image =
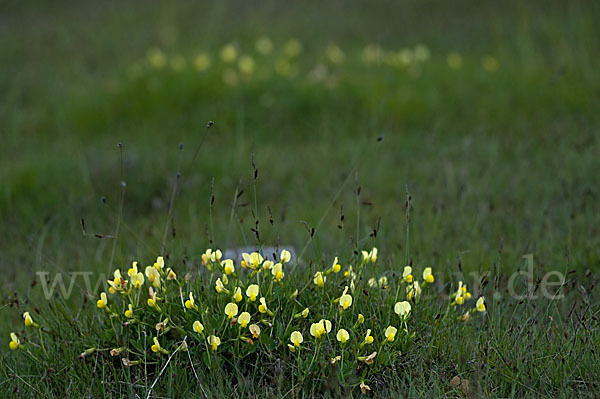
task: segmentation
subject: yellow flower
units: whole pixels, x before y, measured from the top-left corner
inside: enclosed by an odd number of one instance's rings
[[[382,288],[387,288],[388,280],[386,276],[382,276],[378,281],[379,286]]]
[[[265,260],[263,263],[263,267],[265,271],[268,271],[273,267],[274,263],[274,262],[269,260]]]
[[[369,262],[374,263],[377,261],[378,253],[378,249],[374,246],[370,252],[369,252],[362,250],[363,263],[367,263]]]
[[[193,324],[192,327],[195,332],[199,334],[203,334],[204,328],[204,327],[200,321],[196,320]]]
[[[401,317],[402,319],[406,319],[408,316],[411,310],[411,304],[407,301],[403,301],[401,302],[397,302],[394,307],[394,309],[395,313]]]
[[[11,340],[9,343],[9,347],[11,350],[15,350],[20,348],[22,347],[20,343],[20,341],[17,336],[14,332],[11,332],[10,334]]]
[[[365,319],[364,318],[364,317],[360,312],[357,319],[357,326],[363,324]]]
[[[138,273],[138,263],[137,261],[133,261],[132,263],[132,267],[128,269],[128,275],[131,277],[133,275]]]
[[[246,293],[247,297],[253,302],[256,301],[257,296],[259,293],[259,286],[255,284],[253,284],[247,287]]]
[[[189,299],[185,301],[185,306],[187,309],[191,309],[198,310],[198,308],[195,304],[195,302],[194,297],[192,292],[190,292],[189,295]]]
[[[162,256],[158,256],[156,261],[153,266],[159,271],[161,271],[164,267],[164,259]]]
[[[307,318],[307,317],[309,313],[309,309],[308,307],[304,309],[301,313],[301,314],[303,318]]]
[[[361,390],[362,393],[365,394],[368,392],[366,391],[371,391],[371,390],[370,386],[361,381],[360,385],[359,386]]]
[[[339,299],[339,308],[342,310],[346,310],[352,305],[353,299],[351,295],[344,293]],[[346,286],[346,290],[343,292],[346,292],[347,288]]]
[[[161,309],[158,304],[157,301],[158,303],[159,298],[155,296],[156,297],[152,297],[148,298],[147,302],[148,306],[154,309],[159,312],[161,311]]]
[[[362,361],[369,365],[373,363],[373,361],[377,354],[377,352],[372,352],[370,355],[366,356],[359,356],[357,359],[360,361]]]
[[[145,281],[144,274],[140,272],[137,272],[137,267],[135,268],[136,272],[130,275],[131,283],[132,284],[134,288],[139,289],[143,285]],[[131,268],[130,271],[132,270]]]
[[[220,338],[214,335],[210,335],[207,339],[208,344],[212,346],[211,347],[213,351],[217,351],[218,346],[222,343],[221,342]]]
[[[218,294],[219,293],[229,293],[229,289],[228,291],[224,286],[223,282],[220,277],[216,281],[215,288]]]
[[[341,48],[336,45],[332,44],[330,44],[326,49],[326,55],[330,62],[334,63],[335,64],[339,64],[343,63],[345,59],[345,55]]]
[[[114,278],[113,280],[109,280],[107,281],[110,286],[109,291],[109,292],[114,294],[115,293],[121,291],[126,287],[127,281],[122,278],[121,274],[119,269],[116,269],[114,273]]]
[[[405,266],[402,277],[404,281],[408,283],[412,283],[413,279],[412,271],[412,267],[410,266]]]
[[[161,287],[161,278],[159,272],[157,268],[153,266],[147,266],[145,270],[145,274],[146,276],[154,287],[159,288]],[[157,265],[157,263],[154,264]]]
[[[480,312],[484,312],[486,311],[485,300],[485,296],[484,298],[483,296],[479,298],[476,303],[476,310]]]
[[[324,286],[326,279],[322,272],[318,271],[320,272],[316,272],[313,279],[314,284],[320,287],[324,287]]]
[[[410,300],[415,300],[416,302],[419,298],[421,293],[422,292],[418,281],[414,280],[411,284],[406,287],[407,298]]]
[[[237,51],[233,44],[227,44],[221,49],[220,56],[222,61],[229,64],[234,62],[237,57]]]
[[[151,350],[156,353],[156,352],[160,352],[164,354],[166,354],[170,353],[161,347],[157,338],[158,337],[153,337],[153,342],[155,343],[151,346]]]
[[[430,267],[428,267],[424,269],[423,274],[423,278],[426,283],[433,283],[434,281],[434,277],[432,273],[432,268]]]
[[[148,51],[147,56],[148,60],[152,66],[159,69],[164,67],[166,63],[166,57],[164,53],[159,49],[153,48]]]
[[[467,290],[467,286],[461,281],[459,281],[459,285],[457,290],[454,296],[454,300],[452,304],[455,304],[460,305],[464,304],[465,299],[470,299],[471,295]]]
[[[262,36],[257,40],[256,45],[256,50],[260,53],[264,55],[271,53],[273,49],[273,45],[271,40],[267,37],[266,36]]]
[[[348,331],[344,329],[339,329],[336,336],[337,340],[343,344],[345,344],[348,340],[350,336],[349,335]]]
[[[302,51],[302,43],[296,39],[289,39],[284,46],[284,54],[290,58],[295,57],[301,53]]]
[[[209,266],[210,260],[212,253],[212,249],[207,249],[204,254],[203,253],[201,257],[202,261],[202,265],[207,266]]]
[[[373,288],[377,286],[377,281],[375,277],[373,277],[369,279],[368,282],[369,287],[372,287]]]
[[[125,317],[129,318],[133,318],[134,314],[133,312],[133,308],[132,304],[128,304],[128,309],[124,312]]]
[[[237,321],[240,325],[242,328],[246,328],[251,318],[250,314],[247,312],[242,312],[238,318]]]
[[[396,334],[398,329],[392,326],[388,326],[386,330],[385,331],[385,336],[388,342],[393,342],[395,339]]]
[[[259,302],[260,302],[258,309],[260,313],[266,313],[270,315],[270,316],[274,316],[274,313],[270,310],[268,308],[266,303],[266,299],[263,297],[261,297]]]
[[[211,63],[211,61],[209,55],[205,53],[200,53],[195,57],[194,61],[194,65],[195,69],[199,72],[202,72],[206,70],[210,67]]]
[[[234,318],[238,313],[238,308],[237,304],[233,303],[228,303],[225,307],[224,311],[230,320]]]
[[[242,55],[244,56],[241,56],[238,63],[238,67],[241,73],[248,76],[253,74],[255,67],[255,63],[252,57],[251,57],[247,55]]]
[[[367,329],[367,332],[364,340],[364,344],[372,344],[374,340],[374,338],[371,334],[371,329]]]
[[[282,264],[280,263],[276,263],[278,264],[275,264],[271,271],[275,279],[275,281],[279,282],[284,276],[284,272],[282,270]]]
[[[167,274],[167,280],[176,280],[177,278],[176,274],[175,273],[171,268],[167,268],[166,272]]]
[[[303,338],[302,334],[298,331],[293,331],[290,336],[290,340],[294,346],[294,347],[299,348],[301,343],[303,343]]]
[[[242,255],[243,261],[242,259],[241,266],[244,268],[249,268],[255,270],[257,269],[260,264],[262,264],[263,260],[264,260],[262,256],[257,252],[254,252],[250,254],[244,253]]]
[[[260,327],[256,324],[252,324],[249,326],[249,330],[252,334],[254,339],[255,339],[259,338],[260,334]]]
[[[97,307],[101,309],[102,309],[106,308],[108,304],[106,292],[102,292],[100,295],[100,299],[97,302]]]
[[[323,335],[330,332],[332,326],[330,321],[328,320],[323,319],[317,323],[313,323],[310,328],[310,334],[316,338],[314,339],[318,339]]]
[[[39,328],[39,325],[33,321],[32,317],[31,317],[29,312],[25,312],[24,314],[23,312],[24,323],[26,327],[28,327],[32,326],[38,328]]]
[[[290,262],[291,258],[291,254],[287,249],[286,251],[285,249],[281,251],[280,256],[280,260],[282,264],[286,264],[286,263]]]
[[[235,267],[233,261],[230,259],[226,259],[223,263],[224,267],[224,271],[226,275],[230,275],[234,273],[235,271]]]
[[[482,59],[482,64],[485,70],[488,72],[492,73],[497,71],[499,67],[499,63],[497,59],[495,57],[491,56],[487,56]]]
[[[234,293],[233,298],[236,302],[240,302],[242,299],[241,288],[239,287],[237,287]]]
[[[223,274],[221,278],[222,280],[223,285],[228,285],[229,280],[228,279],[227,275],[225,274]]]
[[[462,57],[459,53],[455,52],[450,52],[447,56],[446,60],[448,65],[451,69],[460,69],[462,65]]]

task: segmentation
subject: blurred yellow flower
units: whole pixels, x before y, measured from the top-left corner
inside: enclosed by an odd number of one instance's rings
[[[217,351],[218,346],[222,343],[221,342],[220,338],[214,335],[210,335],[207,339],[208,344],[210,345],[213,351]]]
[[[339,306],[341,310],[346,310],[352,305],[353,299],[351,295],[347,294],[346,293],[346,292],[348,288],[347,286],[346,288],[343,295],[339,298]]]
[[[447,56],[446,60],[448,65],[451,69],[459,69],[462,67],[462,63],[463,63],[462,57],[459,53],[455,52],[450,52]]]
[[[331,44],[327,46],[325,53],[329,61],[334,64],[342,64],[345,60],[345,55],[343,51],[342,51],[340,47],[334,44]]]
[[[132,263],[132,267],[128,269],[128,275],[131,276],[138,273],[138,263],[137,261],[133,261]]]
[[[228,63],[228,64],[232,63],[236,60],[237,56],[237,51],[234,45],[232,44],[227,44],[221,49],[220,54],[221,59],[224,63]]]
[[[204,328],[203,324],[199,321],[197,320],[193,323],[192,327],[195,332],[199,334],[203,334]]]
[[[195,69],[199,72],[202,72],[206,70],[210,67],[211,63],[211,61],[209,55],[205,53],[200,53],[195,57],[194,61],[194,65]]]
[[[499,68],[499,66],[500,66],[498,61],[495,57],[491,56],[485,56],[482,61],[482,65],[485,70],[490,73],[492,73],[496,72]]]
[[[285,43],[284,48],[283,50],[285,55],[291,58],[297,56],[301,53],[303,48],[302,44],[299,40],[295,39],[290,39]]]
[[[180,71],[184,69],[187,65],[187,61],[186,60],[183,56],[179,55],[176,55],[171,58],[170,63],[171,68],[176,71]]]
[[[238,63],[238,67],[241,73],[247,76],[252,75],[254,71],[255,67],[255,63],[251,56],[246,55],[242,55],[244,56],[241,56]]]
[[[428,47],[426,45],[422,44],[418,44],[415,48],[414,52],[415,60],[418,62],[423,62],[429,59],[430,55],[430,51]]]
[[[149,50],[147,54],[147,58],[151,65],[154,67],[159,69],[164,67],[166,64],[167,59],[166,58],[165,54],[159,49],[155,48]]]
[[[238,313],[238,308],[237,304],[233,303],[228,303],[225,307],[224,311],[227,316],[230,320],[234,318]]]
[[[263,55],[267,55],[271,53],[273,49],[273,44],[271,40],[267,37],[265,36],[261,36],[256,42],[256,46],[255,44],[256,49],[259,53]]]
[[[238,318],[237,320],[240,325],[242,328],[246,328],[251,319],[251,317],[249,313],[247,312],[242,312]]]
[[[357,322],[357,326],[363,324],[365,319],[364,318],[363,314],[359,313],[358,315]]]
[[[226,85],[231,86],[236,86],[238,82],[238,76],[236,71],[230,68],[227,68],[223,73],[223,81]]]
[[[350,337],[348,331],[344,329],[339,329],[336,336],[337,340],[343,344],[345,344],[348,340]]]
[[[266,299],[263,297],[261,297],[259,301],[260,303],[258,309],[260,313],[266,313],[270,315],[270,316],[274,316],[274,313],[270,310],[268,308],[266,303]]]
[[[247,297],[253,302],[256,301],[257,296],[259,293],[259,287],[257,284],[253,284],[247,287],[246,293]]]
[[[385,331],[385,336],[388,342],[392,342],[396,339],[395,338],[397,332],[397,328],[389,325]]]
[[[338,257],[336,256],[334,259],[334,260],[330,269],[330,272],[337,273],[339,273],[341,270],[341,266],[338,261]]]
[[[164,259],[162,256],[158,256],[156,261],[155,262],[153,266],[159,271],[163,271],[162,270],[164,267]]]

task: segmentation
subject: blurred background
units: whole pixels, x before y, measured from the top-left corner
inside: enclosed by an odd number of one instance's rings
[[[120,214],[121,180],[126,182],[113,268],[138,259],[148,263],[160,253],[166,221],[170,221],[165,251],[178,261],[190,257],[189,269],[212,240],[218,248],[256,244],[256,218],[262,244],[303,246],[317,227],[306,254],[327,264],[336,253],[347,262],[357,241],[360,247],[377,246],[393,271],[403,266],[406,249],[405,203],[407,186],[412,197],[410,255],[414,263],[450,270],[482,270],[494,263],[508,272],[520,266],[523,254],[534,253],[537,267],[552,270],[598,268],[600,205],[600,76],[598,72],[600,6],[594,1],[508,1],[499,3],[475,1],[306,1],[132,2],[2,1],[0,17],[0,219],[0,263],[3,295],[28,288],[37,271],[108,270],[114,240],[93,235],[113,235]],[[170,218],[169,204],[176,180],[177,192]],[[252,156],[259,174],[254,185]],[[86,237],[79,222],[84,218]]]

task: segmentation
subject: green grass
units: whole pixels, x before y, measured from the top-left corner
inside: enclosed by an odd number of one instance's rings
[[[1,391],[29,397],[34,389],[51,396],[102,396],[111,380],[107,396],[145,395],[147,381],[132,383],[130,372],[107,359],[80,362],[81,342],[73,328],[63,322],[59,305],[81,330],[96,323],[96,310],[84,288],[66,301],[45,302],[36,272],[106,271],[159,256],[176,172],[181,172],[165,251],[174,259],[188,261],[177,266],[179,275],[198,270],[199,258],[213,237],[217,247],[256,245],[253,210],[255,202],[251,156],[259,169],[256,197],[261,243],[292,245],[299,251],[308,241],[306,260],[314,262],[296,277],[308,281],[321,262],[338,254],[347,262],[355,248],[380,248],[382,261],[373,273],[394,279],[404,266],[407,249],[405,210],[406,186],[411,193],[410,262],[421,267],[431,265],[440,276],[438,289],[447,292],[460,276],[472,285],[468,273],[490,271],[483,293],[490,299],[487,316],[466,325],[449,325],[437,331],[426,313],[434,314],[442,299],[432,300],[431,308],[413,320],[421,336],[399,361],[370,384],[381,396],[457,396],[448,383],[456,375],[469,379],[480,397],[592,397],[597,389],[598,303],[594,288],[598,278],[600,158],[598,76],[594,58],[600,49],[595,2],[509,2],[500,6],[471,1],[458,5],[442,2],[308,3],[248,5],[244,2],[111,5],[7,2],[1,19],[0,60],[4,72],[0,78],[0,182],[0,266],[3,273],[1,325],[5,332],[23,332],[21,313],[26,310],[52,324],[62,337],[40,364],[2,349]],[[288,391],[290,370],[270,357],[262,370],[253,370],[248,378],[244,363],[202,377],[202,385],[213,397],[223,393],[281,395]],[[505,293],[508,277],[533,253],[536,279],[549,271],[568,272],[564,300],[513,300]],[[218,51],[230,41],[257,60],[254,77],[232,88],[223,82]],[[431,58],[415,66],[366,65],[362,58],[364,46],[374,43],[393,52],[423,44],[430,48]],[[169,366],[153,392],[158,396],[201,395],[201,389],[184,360]],[[274,70],[278,52],[290,37],[304,43],[296,78],[279,77]],[[170,59],[179,54],[189,61],[184,71],[152,68],[146,57],[150,48],[160,48]],[[339,395],[348,388],[324,377],[307,386],[305,394]],[[343,48],[347,60],[339,67],[328,62],[323,51],[332,42]],[[265,34],[275,43],[275,56],[256,55],[253,42]],[[191,62],[200,51],[212,55],[212,67],[202,74],[194,70]],[[317,83],[309,77],[317,64],[325,64],[332,79]],[[92,237],[93,233],[113,235],[118,218],[122,222],[112,265],[113,239]],[[453,51],[462,54],[462,68],[450,69],[445,58]],[[500,65],[496,72],[486,72],[481,60],[493,55]],[[120,217],[120,180],[127,183]],[[365,306],[360,311],[383,315],[383,310]],[[360,186],[358,235],[356,187]],[[215,199],[210,222],[211,180]],[[84,217],[88,236],[81,232],[80,219]],[[242,190],[233,212],[231,203]],[[209,119],[216,124],[205,132]]]

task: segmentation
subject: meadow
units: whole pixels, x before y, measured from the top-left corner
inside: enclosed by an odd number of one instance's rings
[[[239,2],[126,2],[122,3],[8,2],[0,18],[0,139],[0,271],[0,320],[6,343],[0,351],[0,392],[13,397],[333,397],[370,395],[381,397],[595,397],[598,387],[599,304],[596,291],[600,258],[600,78],[597,72],[599,7],[593,2],[416,2]],[[262,255],[275,263],[237,261],[227,274],[225,257],[206,257],[206,249],[277,248]],[[73,284],[71,295],[45,294],[58,274]],[[255,337],[237,321],[246,310],[263,332]],[[467,284],[472,297],[459,305],[459,280]],[[322,318],[334,323],[331,332],[313,334]],[[556,271],[565,279],[547,289],[545,277]],[[245,291],[254,282],[261,288],[255,301]],[[8,348],[14,331],[23,347]],[[146,281],[136,288],[132,276],[140,272]],[[397,336],[389,342],[388,325],[398,328]],[[485,296],[485,312],[478,311],[477,298]],[[282,249],[291,249],[291,260],[283,262]],[[150,286],[160,299],[150,306]],[[423,285],[429,266],[435,279]],[[270,311],[258,307],[264,293]],[[226,292],[214,288],[227,277]],[[302,333],[302,342],[294,343],[293,331]],[[409,294],[419,280],[423,292]],[[223,343],[213,351],[214,334]],[[118,267],[127,286],[113,274]],[[23,312],[29,312],[32,322],[24,324]],[[236,304],[236,312],[224,311],[229,303]],[[372,329],[373,346],[364,342]],[[137,260],[140,271],[127,272]],[[234,299],[239,285],[243,299]]]

